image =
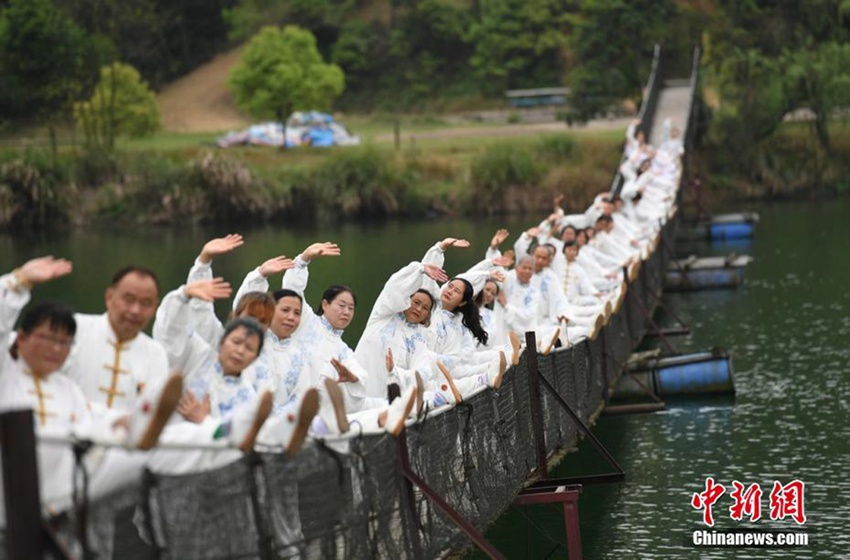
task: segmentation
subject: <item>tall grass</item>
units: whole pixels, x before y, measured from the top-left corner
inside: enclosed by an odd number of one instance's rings
[[[553,193],[562,192],[582,202],[609,184],[618,155],[618,141],[594,138],[578,144],[570,135],[554,135],[531,141],[476,140],[463,151],[419,148],[396,151],[375,144],[288,154],[270,150],[165,152],[128,151],[121,154],[66,153],[58,164],[42,153],[23,157],[0,153],[0,226],[24,225],[39,226],[70,221],[81,224],[90,220],[172,224],[192,222],[261,222],[282,217],[295,220],[370,219],[396,215],[419,216],[548,211]]]

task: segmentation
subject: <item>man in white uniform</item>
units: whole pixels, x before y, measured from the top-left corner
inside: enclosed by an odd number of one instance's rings
[[[105,297],[107,312],[101,315],[75,314],[78,331],[73,351],[63,371],[79,385],[96,415],[105,410],[131,411],[136,399],[146,386],[160,385],[168,375],[168,362],[166,352],[162,345],[143,332],[155,314],[159,300],[159,285],[154,273],[146,268],[130,266],[118,271],[113,278],[112,284],[106,291]]]

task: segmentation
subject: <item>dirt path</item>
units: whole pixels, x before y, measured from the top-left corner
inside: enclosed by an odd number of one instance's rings
[[[170,132],[191,133],[206,132],[220,132],[243,129],[251,123],[236,107],[225,85],[229,73],[232,67],[238,63],[241,53],[241,47],[218,56],[189,74],[166,86],[158,96],[164,131]],[[507,125],[501,123],[490,126],[460,126],[436,130],[400,134],[403,141],[413,138],[422,139],[497,136],[520,136],[568,130],[564,122],[536,122]],[[625,130],[628,125],[628,118],[594,120],[582,126],[573,127],[569,130],[580,131],[587,130]],[[378,142],[393,142],[393,134],[380,134],[374,139]]]
[[[218,56],[189,74],[166,86],[158,96],[164,131],[173,132],[217,132],[244,128],[250,122],[237,109],[225,85],[229,71],[239,61],[241,47]]]
[[[593,120],[584,125],[569,127],[563,122],[503,124],[490,126],[460,127],[410,133],[401,133],[401,140],[416,139],[430,139],[472,137],[482,137],[496,135],[500,137],[521,136],[533,135],[543,133],[552,133],[570,131],[590,131],[621,130],[625,131],[631,119],[627,118]],[[375,137],[376,142],[390,142],[394,140],[393,134],[383,134]]]

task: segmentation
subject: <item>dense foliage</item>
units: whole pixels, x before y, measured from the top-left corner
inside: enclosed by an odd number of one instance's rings
[[[88,96],[102,66],[118,60],[135,68],[154,89],[207,60],[219,50],[252,38],[265,26],[296,25],[311,32],[324,59],[339,65],[345,73],[347,89],[340,103],[347,108],[415,109],[426,103],[439,107],[439,100],[500,98],[506,89],[569,85],[574,90],[573,105],[580,117],[589,117],[624,99],[638,100],[655,42],[662,42],[678,61],[678,73],[686,71],[692,46],[701,42],[708,44],[719,91],[724,88],[737,67],[758,55],[775,62],[789,106],[811,105],[815,113],[832,110],[840,84],[829,86],[819,77],[843,75],[840,48],[850,32],[850,3],[846,0],[807,0],[796,3],[765,0],[125,0],[0,0],[0,116],[9,119],[40,115]],[[822,122],[818,123],[820,141],[829,142]]]
[[[245,112],[258,119],[275,117],[280,123],[294,111],[319,110],[330,111],[333,101],[343,92],[345,84],[344,76],[339,66],[325,63],[316,47],[316,40],[312,33],[294,25],[281,28],[266,26],[250,40],[239,63],[231,72],[228,83],[237,103]]]
[[[134,68],[120,63],[115,63],[101,68],[100,79],[90,99],[74,104],[74,117],[78,128],[83,134],[86,146],[91,149],[110,151],[114,148],[115,140],[120,137],[128,137],[132,138],[150,135],[160,129],[160,121],[159,108],[153,93]]]
[[[264,27],[305,29],[316,39],[309,49],[311,60],[326,61],[342,70],[333,76],[332,94],[309,102],[345,110],[436,111],[503,106],[506,89],[566,86],[573,90],[566,119],[584,119],[639,102],[654,43],[662,43],[668,56],[668,76],[687,76],[693,45],[703,47],[703,91],[712,118],[707,137],[715,175],[799,188],[799,176],[816,183],[837,175],[836,126],[850,102],[850,0],[480,0],[0,0],[0,132],[9,124],[47,124],[52,133],[57,122],[68,122],[75,105],[92,98],[102,68],[118,62],[134,69],[155,90],[224,50],[249,41],[266,41]],[[286,79],[269,77],[265,85],[245,87],[249,95],[235,94],[248,113],[280,116],[298,105],[291,64]],[[796,111],[804,123],[794,131],[795,146],[803,130],[810,141],[800,142],[801,150],[787,150],[785,118]],[[234,77],[233,82],[254,83],[259,69],[253,68],[253,79]],[[267,64],[259,57],[246,62],[249,67]],[[523,168],[516,153],[512,165]],[[790,152],[797,159],[776,156]]]

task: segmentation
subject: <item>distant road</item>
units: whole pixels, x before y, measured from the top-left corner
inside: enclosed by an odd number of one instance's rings
[[[202,133],[244,129],[252,123],[237,108],[225,85],[230,70],[240,59],[241,47],[220,55],[188,74],[166,86],[158,95],[158,99],[164,130],[169,132],[190,133]],[[445,115],[443,119],[459,124],[437,130],[425,131],[407,134],[402,127],[401,136],[405,141],[411,138],[431,139],[461,137],[504,136],[517,136],[559,132],[567,130],[581,131],[624,130],[628,126],[629,118],[600,119],[591,121],[585,125],[568,128],[564,122],[554,121],[554,112],[545,110],[504,111],[482,111],[475,114],[486,122],[495,122],[491,127],[483,123],[476,126],[465,126],[461,116]],[[504,123],[513,114],[519,114],[528,121],[515,124]],[[393,134],[377,135],[376,142],[393,142]]]
[[[584,125],[576,125],[569,127],[563,122],[503,124],[488,126],[483,125],[467,127],[461,126],[429,131],[422,131],[411,133],[405,133],[403,127],[400,134],[402,142],[412,138],[417,139],[432,139],[466,137],[481,137],[495,135],[502,137],[507,136],[524,136],[545,133],[553,133],[569,131],[581,132],[586,131],[625,130],[633,117],[626,118],[606,119],[593,120]],[[374,138],[378,142],[391,142],[395,139],[392,133],[378,135]]]

